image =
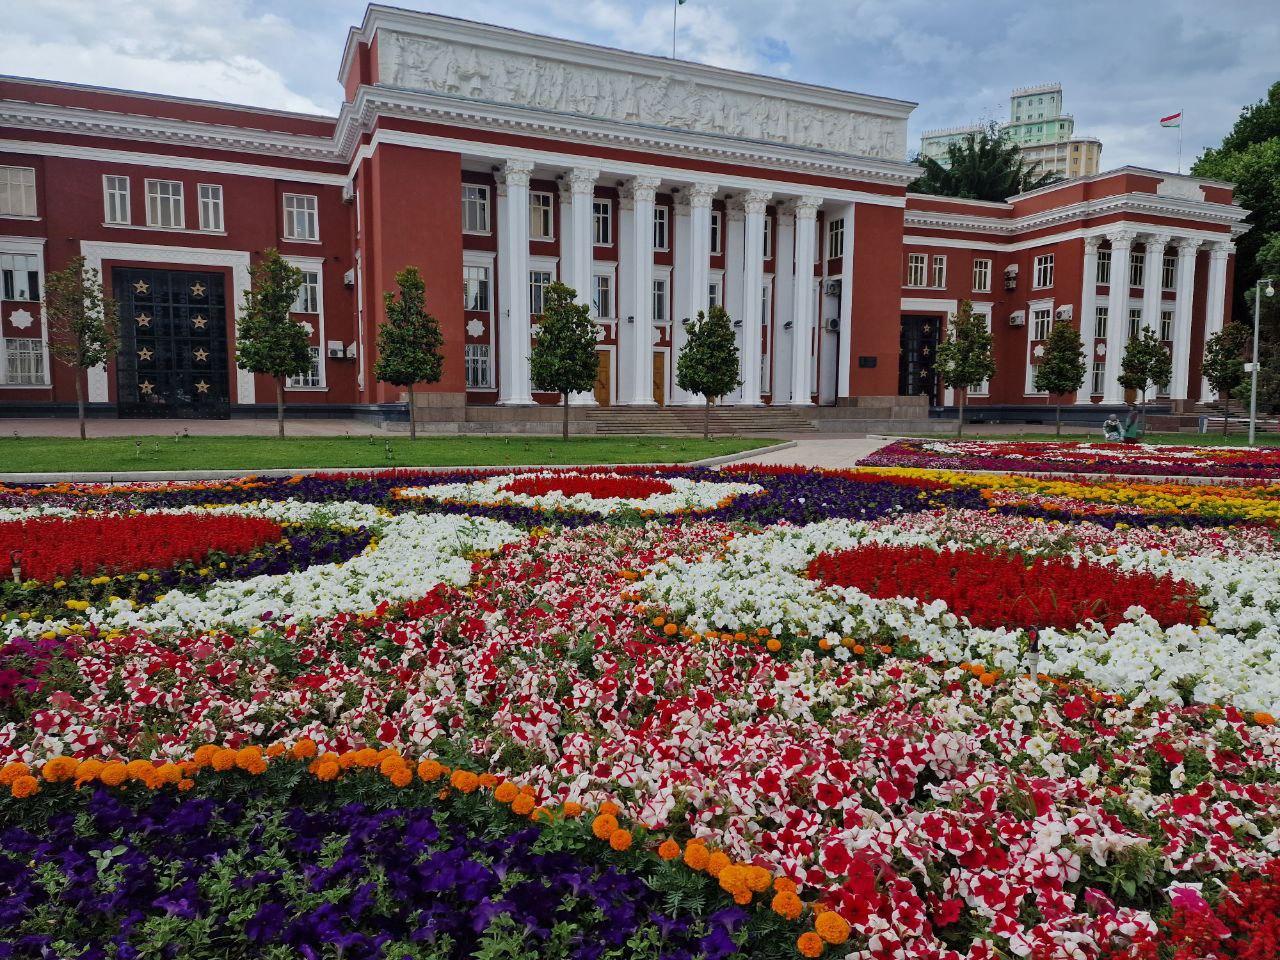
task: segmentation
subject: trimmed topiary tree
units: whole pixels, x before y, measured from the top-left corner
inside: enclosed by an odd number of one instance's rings
[[[302,271],[288,262],[274,249],[266,249],[259,261],[250,267],[251,285],[244,293],[243,304],[236,331],[236,357],[239,366],[253,373],[272,376],[276,381],[278,437],[284,438],[284,389],[286,378],[305,374],[311,367],[308,332],[291,315],[303,277]]]
[[[530,356],[530,371],[532,383],[536,390],[560,393],[562,398],[562,437],[567,440],[569,436],[569,394],[593,389],[598,370],[596,328],[587,305],[576,302],[577,292],[561,282],[555,282],[546,288],[543,313],[539,322],[540,328]]]
[[[75,257],[63,270],[49,272],[45,278],[44,307],[43,319],[48,335],[48,349],[55,359],[72,368],[75,383],[80,439],[86,439],[85,405],[83,379],[86,370],[102,363],[117,350],[119,342],[119,316],[117,303],[105,293],[99,270],[86,267],[85,257]]]
[[[411,440],[417,440],[414,404],[415,387],[418,382],[435,383],[441,379],[443,368],[443,357],[440,351],[444,339],[436,319],[425,309],[425,284],[417,268],[408,265],[395,276],[399,298],[391,292],[383,292],[385,319],[379,326],[377,341],[378,357],[374,366],[374,374],[379,381],[408,388],[408,415]]]
[[[992,353],[992,336],[984,316],[973,313],[971,301],[962,299],[950,321],[946,339],[939,345],[935,367],[945,385],[958,391],[959,403],[957,436],[962,435],[967,395],[969,390],[989,380],[995,374],[995,365]]]
[[[676,382],[681,389],[704,397],[704,440],[710,437],[710,410],[713,399],[721,397],[733,390],[741,383],[739,376],[739,351],[730,318],[724,308],[716,305],[706,312],[700,311],[687,328],[687,339],[677,359]]]
[[[1033,378],[1034,389],[1056,396],[1055,409],[1056,435],[1061,435],[1061,401],[1063,395],[1077,391],[1083,384],[1086,372],[1083,344],[1079,331],[1069,322],[1060,322],[1053,326]]]

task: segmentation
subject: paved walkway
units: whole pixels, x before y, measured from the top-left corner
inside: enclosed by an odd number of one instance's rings
[[[752,455],[749,451],[735,459],[735,463],[756,463],[764,465],[794,465],[832,469],[843,469],[855,467],[858,461],[891,442],[889,439],[860,436],[828,436],[797,435],[790,437],[796,444],[786,449],[760,455]]]

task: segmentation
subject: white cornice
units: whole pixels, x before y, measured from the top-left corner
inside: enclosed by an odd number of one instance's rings
[[[394,116],[459,127],[459,140],[466,140],[468,131],[479,129],[535,136],[587,145],[632,149],[664,155],[678,154],[690,158],[804,174],[868,180],[902,187],[920,175],[920,168],[908,162],[876,159],[762,141],[749,141],[677,129],[629,124],[445,95],[376,86],[362,86],[354,102],[344,105],[337,132],[340,153],[351,157],[363,133],[369,133],[378,117]],[[476,141],[475,153],[508,152],[502,145]]]
[[[976,250],[1000,253],[1012,253],[1090,237],[1105,237],[1108,233],[1120,230],[1130,230],[1140,234],[1159,229],[1168,231],[1172,228],[1136,221],[1118,221],[1099,226],[1076,227],[1040,237],[1024,239],[1011,238],[998,240],[943,237],[910,233],[910,227],[919,225],[907,224],[908,230],[903,239],[904,246],[917,246]],[[1199,239],[1207,243],[1225,242],[1228,236],[1221,231],[1187,228],[1175,228],[1176,236]],[[1238,235],[1234,230],[1230,237]]]

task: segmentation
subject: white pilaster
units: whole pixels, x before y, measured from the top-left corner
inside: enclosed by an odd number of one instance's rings
[[[677,225],[674,276],[678,308],[673,322],[673,365],[678,362],[679,353],[687,340],[687,333],[682,322],[683,318],[695,319],[698,313],[707,311],[710,278],[711,222],[712,202],[718,189],[715,184],[695,182],[683,191],[684,202],[677,204]],[[701,399],[676,387],[674,402],[694,405],[701,404]],[[686,215],[682,221],[682,205]]]
[[[1206,296],[1206,318],[1204,334],[1206,340],[1223,328],[1227,293],[1226,288],[1226,279],[1228,260],[1235,247],[1230,241],[1213,241],[1209,248],[1209,272]],[[1202,380],[1201,400],[1210,399],[1212,392],[1207,380]]]
[[[1176,243],[1178,251],[1175,278],[1175,297],[1173,343],[1173,373],[1170,388],[1172,400],[1188,400],[1191,333],[1191,320],[1194,289],[1196,257],[1201,241],[1194,238],[1181,238]]]
[[[766,207],[771,197],[770,192],[754,190],[748,192],[744,198],[745,222],[744,242],[745,248],[744,267],[741,279],[743,291],[743,346],[741,352],[740,377],[743,381],[741,403],[748,406],[760,405],[760,386],[764,229]]]
[[[1116,404],[1123,402],[1123,391],[1119,384],[1123,354],[1127,342],[1130,256],[1136,233],[1131,230],[1120,230],[1106,234],[1111,243],[1111,257],[1103,403]]]
[[[816,237],[816,212],[822,201],[820,197],[811,195],[800,197],[795,206],[796,225],[794,259],[795,281],[792,306],[792,340],[791,404],[796,405],[811,405],[814,386],[811,382],[811,346],[815,324],[815,300],[812,287]],[[846,223],[845,240],[847,246],[852,239]]]
[[[1098,235],[1084,238],[1084,252],[1079,326],[1087,360],[1085,385],[1077,392],[1076,404],[1089,404],[1091,400],[1089,384],[1092,378],[1092,365],[1095,360],[1097,252],[1101,239]]]
[[[529,290],[529,183],[534,164],[526,160],[508,160],[497,178],[499,239],[498,248],[498,267],[500,278],[499,350],[501,359],[499,373],[499,403],[506,405],[531,405],[533,401],[530,388],[529,365],[531,332]]]
[[[654,200],[661,179],[650,176],[636,176],[629,186],[634,209],[630,233],[623,239],[629,241],[621,256],[634,262],[632,299],[628,306],[628,314],[634,317],[631,356],[624,356],[624,361],[630,364],[632,372],[631,383],[632,391],[627,402],[632,405],[654,405],[652,386],[653,356],[653,304]]]
[[[722,294],[726,311],[734,324],[740,360],[744,346],[744,330],[743,313],[744,305],[742,280],[744,267],[745,210],[740,195],[726,200],[724,248],[725,252],[724,288]],[[742,387],[738,386],[725,400],[735,403],[742,397]]]
[[[773,372],[772,392],[774,405],[790,402],[792,394],[792,352],[794,332],[794,292],[796,281],[794,251],[796,220],[795,203],[790,201],[776,206],[776,224],[774,249],[773,314],[772,331],[770,335]]]
[[[1145,257],[1142,317],[1142,327],[1159,333],[1162,305],[1162,285],[1164,252],[1171,238],[1169,234],[1150,234],[1145,241]]]
[[[595,184],[599,175],[598,169],[585,168],[573,168],[566,178],[566,188],[562,189],[561,248],[565,282],[575,290],[577,303],[590,305],[592,294],[592,263],[593,245],[592,212]],[[571,393],[570,405],[591,406],[596,403],[593,391]]]
[[[695,316],[690,307],[695,298],[690,282],[691,268],[691,202],[688,190],[676,190],[674,196],[672,241],[673,259],[671,275],[671,332],[672,348],[669,362],[672,388],[671,399],[672,404],[688,405],[697,402],[697,398],[693,397],[676,383],[675,368],[679,356],[687,341],[687,328],[684,321]]]
[[[853,352],[852,335],[852,301],[855,213],[855,204],[851,201],[839,212],[844,221],[844,244],[841,271],[841,288],[839,306],[838,371],[836,398],[851,397],[852,359]]]

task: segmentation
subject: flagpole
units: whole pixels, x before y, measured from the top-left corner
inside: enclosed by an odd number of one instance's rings
[[[673,60],[676,59],[677,15],[679,0],[673,0],[672,38],[672,52],[671,56]]]
[[[1182,142],[1183,135],[1182,132],[1185,119],[1185,113],[1183,108],[1180,108],[1179,125],[1178,163],[1177,174],[1181,175],[1181,164]]]

